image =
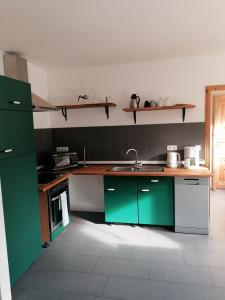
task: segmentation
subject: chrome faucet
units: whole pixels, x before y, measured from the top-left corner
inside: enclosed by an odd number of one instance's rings
[[[138,153],[136,149],[132,148],[130,149],[128,149],[126,153],[126,155],[130,154],[128,153],[132,151],[136,153],[136,160],[134,164],[135,166],[135,168],[141,168],[142,164],[142,161],[141,160],[139,161]]]

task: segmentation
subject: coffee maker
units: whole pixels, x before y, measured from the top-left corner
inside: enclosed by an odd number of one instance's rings
[[[197,145],[193,146],[190,146],[184,147],[184,167],[189,169],[194,168],[199,168],[200,164],[200,155],[201,145]]]

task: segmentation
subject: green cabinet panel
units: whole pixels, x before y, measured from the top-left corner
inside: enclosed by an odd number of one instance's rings
[[[34,137],[33,122],[33,118],[32,113],[22,111],[18,112],[19,111],[14,111],[0,110],[0,160],[9,158],[13,157],[27,153],[35,152]],[[4,152],[5,150],[10,152]]]
[[[137,224],[138,222],[137,194],[137,177],[129,177],[109,176],[105,176],[104,179],[105,208],[105,218],[106,222],[131,223]]]
[[[0,76],[0,109],[9,110],[31,111],[32,110],[31,89],[30,84],[22,81],[17,80],[3,76]]]
[[[0,172],[2,192],[4,215],[6,230],[7,247],[9,260],[11,283],[13,284],[20,275],[30,266],[40,253],[41,249],[40,224],[40,218],[38,192],[37,184],[36,163],[35,153],[0,161]]]
[[[171,177],[138,177],[138,200],[139,222],[140,224],[159,225],[174,226],[174,179]]]

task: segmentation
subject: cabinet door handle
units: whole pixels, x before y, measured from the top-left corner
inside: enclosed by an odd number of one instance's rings
[[[156,179],[152,179],[151,182],[154,183],[158,183],[160,181]]]
[[[13,149],[3,149],[5,150],[0,150],[0,153],[8,153],[13,152]]]
[[[147,189],[142,189],[141,192],[149,192],[151,190]]]
[[[19,101],[13,100],[15,101],[11,101],[10,103],[16,105],[21,105],[22,103],[23,102]]]
[[[107,188],[107,191],[112,191],[112,192],[116,190],[113,188]]]

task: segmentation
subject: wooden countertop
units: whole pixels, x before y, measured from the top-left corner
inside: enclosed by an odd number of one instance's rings
[[[66,173],[49,183],[45,184],[41,184],[38,186],[39,192],[45,192],[59,183],[67,179],[73,175],[87,175],[118,176],[165,176],[192,177],[211,177],[214,175],[206,168],[192,169],[176,168],[176,169],[164,167],[164,172],[148,172],[150,171],[142,172],[113,172],[108,170],[115,165],[90,165],[84,169],[84,167],[71,169]],[[124,164],[120,166],[125,166]]]
[[[105,175],[116,176],[179,176],[184,177],[182,176],[195,177],[211,177],[214,175],[206,168],[192,169],[176,168],[176,169],[164,167],[164,172],[148,172],[150,171],[142,172],[113,172],[108,170],[114,166],[112,165],[90,165],[86,168],[78,168],[70,171],[74,175],[100,175],[107,176]]]
[[[69,178],[72,174],[69,172],[67,173],[66,173],[59,177],[49,183],[43,184],[39,184],[38,187],[38,191],[41,192],[45,192],[55,186],[59,183]]]

